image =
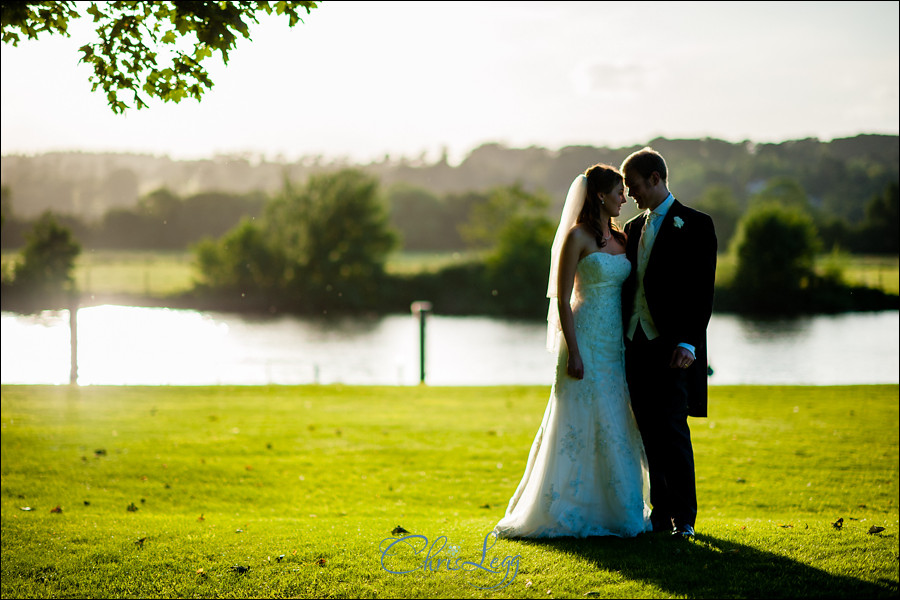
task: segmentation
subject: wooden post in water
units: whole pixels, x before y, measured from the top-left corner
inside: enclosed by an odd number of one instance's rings
[[[425,384],[425,359],[426,319],[427,315],[432,309],[431,303],[427,301],[416,301],[411,304],[411,310],[414,316],[418,317],[419,327],[420,385]]]
[[[79,299],[77,294],[70,295],[69,310],[70,340],[70,385],[77,385],[78,368],[77,363],[77,316],[79,305]]]

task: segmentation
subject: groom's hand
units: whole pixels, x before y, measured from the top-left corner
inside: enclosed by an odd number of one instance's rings
[[[567,372],[569,376],[579,380],[584,378],[584,370],[583,363],[581,357],[577,355],[570,354],[567,361]]]
[[[692,353],[685,348],[679,346],[674,349],[670,363],[670,368],[680,368],[685,369],[691,366],[694,361],[694,357]]]

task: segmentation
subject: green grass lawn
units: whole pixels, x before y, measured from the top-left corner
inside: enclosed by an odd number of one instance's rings
[[[191,289],[196,276],[192,253],[186,252],[107,250],[88,251],[81,252],[77,260],[74,275],[79,290],[86,295],[129,295],[161,298],[185,292]],[[3,252],[2,259],[4,277],[11,276],[13,265],[20,258],[17,252]]]
[[[711,387],[710,418],[692,420],[700,505],[696,538],[689,542],[654,533],[633,539],[600,538],[539,541],[483,541],[501,516],[521,474],[550,390],[543,387],[456,388],[312,386],[290,387],[2,387],[2,597],[228,597],[472,597],[733,598],[778,597],[897,598],[898,587],[898,385],[838,387]],[[392,556],[382,555],[383,542],[398,525],[419,536]],[[491,567],[510,566],[509,576],[477,569],[447,570],[447,558]]]

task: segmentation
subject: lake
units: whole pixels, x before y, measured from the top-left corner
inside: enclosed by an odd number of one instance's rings
[[[258,318],[223,313],[107,305],[78,310],[78,383],[82,385],[238,385],[332,383],[367,385],[416,385],[419,381],[419,324],[413,315],[393,315],[369,319],[314,320],[289,316]],[[714,315],[708,330],[712,385],[751,384],[806,384],[823,385],[900,383],[900,311],[806,317],[773,321],[750,320],[730,315]],[[540,323],[477,317],[429,316],[426,321],[426,382],[431,385],[454,386],[515,384],[549,385],[553,379],[556,359],[544,349],[545,326]],[[28,316],[3,311],[0,380],[3,384],[68,384],[70,366],[69,321],[68,311],[50,311]]]

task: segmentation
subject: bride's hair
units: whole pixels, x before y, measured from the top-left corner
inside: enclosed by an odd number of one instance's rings
[[[587,192],[584,204],[576,222],[585,224],[593,233],[596,239],[598,246],[602,248],[606,245],[601,227],[601,209],[598,194],[608,194],[620,183],[625,182],[619,170],[607,164],[600,163],[590,167],[584,172],[587,182]],[[626,240],[625,236],[616,226],[611,217],[609,223],[610,232],[623,246]]]

